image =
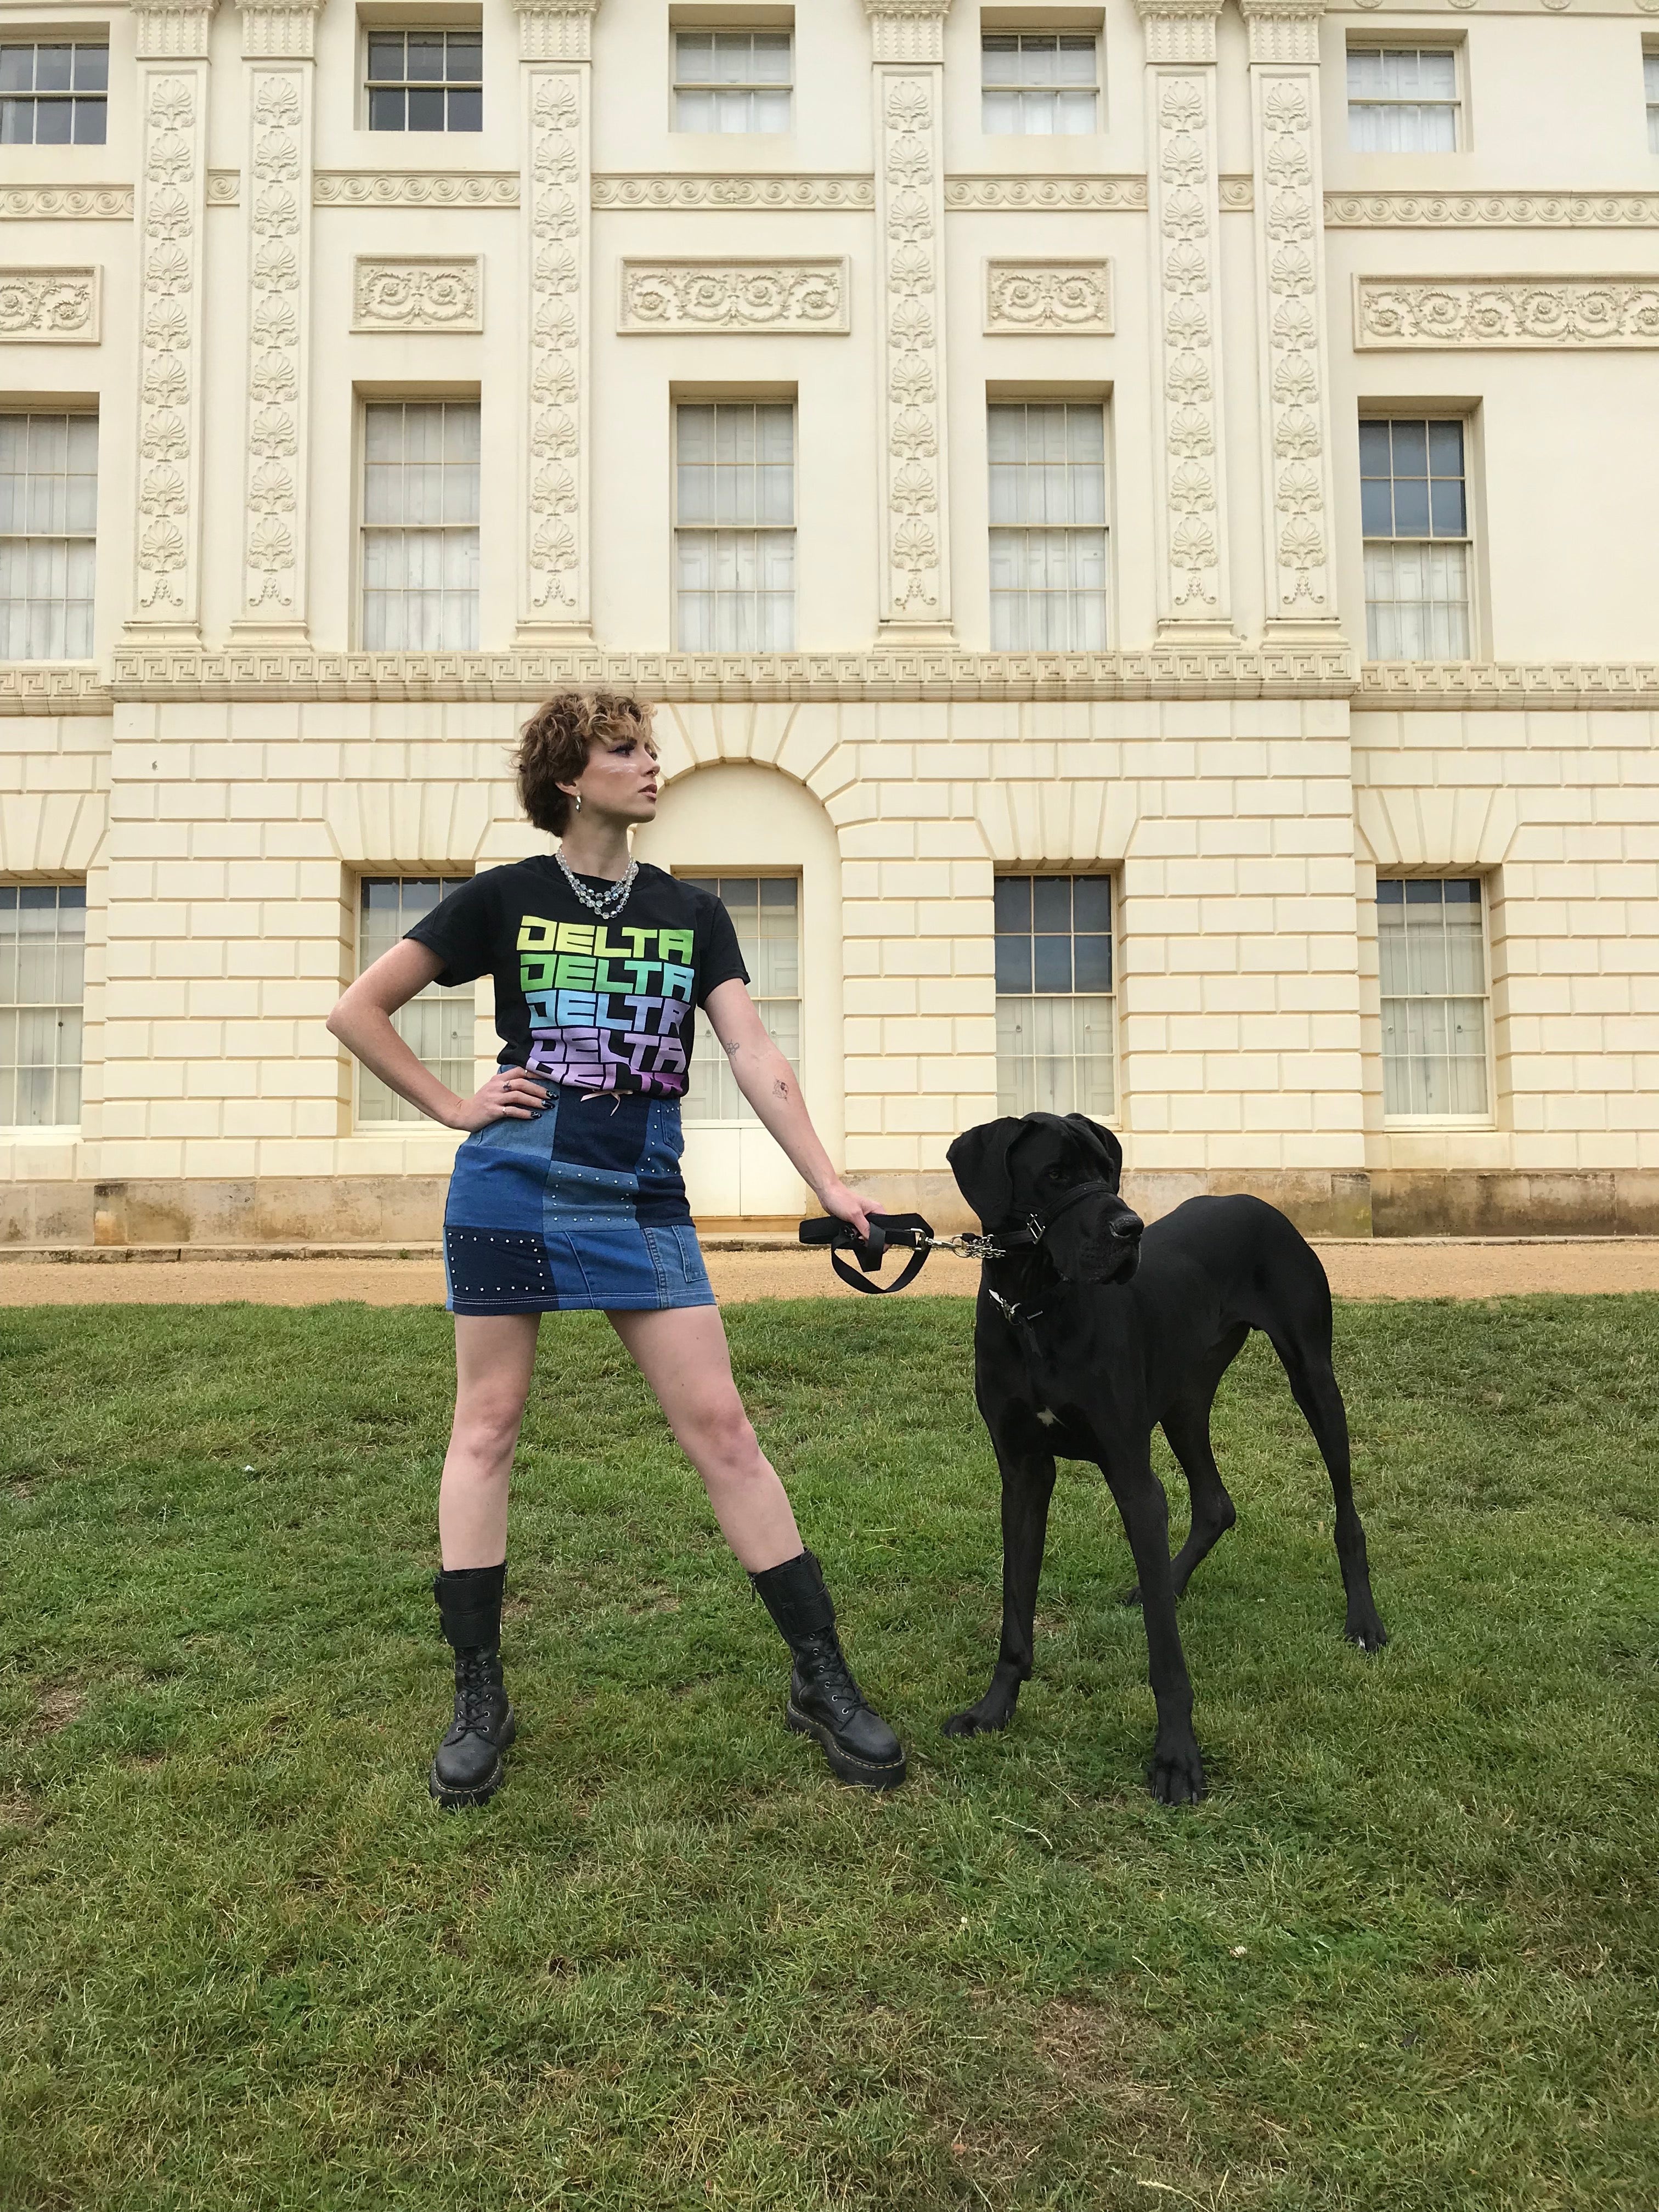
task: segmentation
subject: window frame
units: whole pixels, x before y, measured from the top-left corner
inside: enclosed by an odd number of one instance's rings
[[[1372,883],[1372,902],[1377,940],[1377,994],[1379,1096],[1383,1130],[1387,1133],[1443,1130],[1492,1130],[1499,1127],[1498,1070],[1492,935],[1493,872],[1474,865],[1462,867],[1378,867]],[[1387,1109],[1386,1061],[1382,1034],[1381,902],[1377,891],[1382,882],[1474,882],[1478,885],[1483,976],[1483,1044],[1488,1105],[1484,1111],[1471,1114],[1394,1113]]]
[[[1647,127],[1648,151],[1659,156],[1659,40],[1650,38],[1644,40],[1642,51],[1643,68],[1643,94]]]
[[[1346,131],[1346,151],[1362,160],[1395,161],[1405,160],[1446,160],[1466,155],[1472,149],[1473,135],[1466,37],[1460,33],[1407,31],[1368,33],[1352,31],[1344,45],[1344,102]],[[1347,86],[1347,60],[1355,54],[1449,54],[1453,60],[1454,93],[1450,100],[1354,100]],[[1440,149],[1407,149],[1399,152],[1361,149],[1353,143],[1352,110],[1356,105],[1374,107],[1399,106],[1449,106],[1453,118],[1453,146]]]
[[[77,100],[95,100],[103,111],[103,134],[96,139],[42,140],[35,134],[28,140],[3,141],[6,149],[44,146],[55,152],[65,147],[106,146],[108,143],[110,41],[107,28],[95,30],[90,26],[67,26],[61,33],[20,27],[9,32],[0,25],[0,46],[15,49],[27,47],[36,53],[43,47],[100,50],[106,57],[103,88],[77,91],[73,83],[75,63],[70,64],[71,84],[67,88],[37,90],[33,81],[38,70],[38,60],[31,64],[31,88],[13,92],[0,91],[0,100],[28,100],[36,106],[31,120],[38,125],[38,103],[64,103],[70,107],[71,134],[74,127],[74,104]]]
[[[81,1047],[77,1074],[79,1111],[75,1121],[34,1123],[0,1120],[0,1137],[11,1143],[79,1135],[85,1121],[87,991],[85,968],[87,924],[83,919],[82,933],[82,976],[79,1012]],[[0,890],[17,893],[21,908],[21,894],[30,890],[74,890],[81,893],[80,910],[85,917],[90,914],[87,879],[66,875],[25,878],[15,875],[0,878]],[[15,999],[4,1001],[4,1011],[21,1012],[27,1008],[61,1007],[66,1003],[60,1000],[25,1002]],[[59,1064],[54,1062],[55,1075]]]
[[[0,416],[27,423],[39,420],[89,420],[94,426],[96,453],[92,473],[94,521],[90,531],[5,532],[0,543],[62,542],[87,544],[92,550],[92,591],[89,604],[89,637],[86,653],[56,656],[11,655],[19,665],[56,668],[84,666],[96,660],[98,640],[99,531],[98,511],[101,504],[101,471],[104,447],[100,407],[95,404],[76,404],[67,398],[61,405],[19,404],[0,400]]]
[[[353,443],[355,524],[352,549],[352,601],[349,629],[355,651],[374,653],[446,653],[484,651],[484,499],[482,400],[477,386],[424,386],[414,389],[390,385],[373,385],[356,389]],[[368,414],[372,407],[471,406],[479,410],[480,437],[478,519],[473,526],[478,536],[477,643],[472,647],[372,647],[366,643],[367,538],[369,530],[404,526],[372,524],[368,521]],[[408,526],[411,528],[460,529],[466,525]]]
[[[984,467],[987,649],[1020,655],[1060,651],[1080,653],[1113,651],[1116,628],[1112,429],[1109,396],[1074,389],[1059,392],[994,386],[987,387],[984,405],[985,450]],[[1098,416],[1101,434],[1102,517],[1101,523],[1003,524],[994,520],[992,494],[992,416],[998,408],[1024,409],[1057,407],[1086,409]],[[1100,595],[1103,605],[1104,641],[1098,647],[998,646],[995,641],[997,592],[992,550],[993,536],[999,531],[1042,531],[1074,535],[1097,529],[1103,540],[1103,575]]]
[[[793,882],[796,890],[797,988],[792,1001],[800,1010],[798,1050],[789,1061],[804,1091],[808,1082],[809,1034],[805,1014],[807,963],[805,871],[799,865],[702,866],[688,862],[674,862],[670,869],[675,881],[719,884],[724,879]],[[764,1127],[758,1116],[739,1091],[738,1113],[732,1117],[694,1115],[683,1098],[680,1109],[686,1130],[743,1130]],[[752,979],[747,988],[764,1021],[763,1007],[790,995],[775,992],[757,993]],[[710,1028],[708,1039],[710,1049],[719,1049]],[[730,1074],[729,1066],[722,1061],[723,1079]]]
[[[1048,140],[1102,136],[1106,129],[1104,51],[1103,25],[1033,21],[1030,22],[981,21],[980,32],[979,122],[980,136],[999,139],[1012,138]],[[1014,93],[1020,95],[1020,114],[1024,120],[1025,94],[1053,93],[1055,96],[1068,88],[1023,83],[994,87],[986,83],[984,64],[988,40],[1012,39],[1019,41],[1018,51],[1023,55],[1025,40],[1087,40],[1093,49],[1094,64],[1092,83],[1093,118],[1088,131],[1000,131],[988,128],[984,99],[988,92]]]
[[[355,981],[365,972],[367,964],[363,956],[363,925],[367,909],[366,895],[368,885],[395,881],[399,886],[410,882],[435,882],[449,890],[441,890],[438,903],[453,890],[472,880],[477,869],[469,873],[452,875],[441,868],[434,873],[400,867],[383,870],[360,865],[349,875],[351,887],[349,911],[352,924],[351,951],[351,980]],[[396,1113],[386,1118],[374,1118],[363,1111],[363,1095],[365,1081],[381,1082],[364,1063],[354,1060],[350,1102],[350,1133],[380,1136],[393,1133],[406,1133],[427,1118],[411,1107],[407,1116]],[[476,1024],[478,1011],[475,983],[444,990],[434,983],[423,987],[398,1012],[422,1000],[429,1004],[454,1004],[463,990],[472,1010],[474,1029],[474,1049],[468,1057],[470,1066],[475,1071],[478,1057],[476,1048]],[[425,1060],[421,1063],[434,1073]],[[393,1016],[393,1023],[396,1027],[398,1017]],[[398,1100],[398,1104],[407,1105],[407,1102]],[[393,944],[401,940],[402,932]],[[428,1000],[428,993],[434,994]]]
[[[1455,422],[1462,427],[1463,443],[1464,535],[1461,538],[1373,538],[1365,531],[1364,511],[1364,473],[1356,443],[1356,485],[1359,488],[1360,603],[1364,611],[1368,635],[1363,659],[1370,663],[1369,632],[1371,603],[1365,587],[1364,557],[1370,544],[1462,544],[1466,556],[1466,616],[1468,652],[1459,659],[1440,665],[1462,665],[1480,659],[1486,630],[1481,550],[1483,541],[1478,526],[1480,448],[1478,437],[1479,410],[1450,403],[1412,404],[1409,411],[1400,411],[1407,403],[1384,400],[1359,404],[1356,428],[1372,423]],[[1436,665],[1433,657],[1395,664],[1406,665]]]
[[[745,21],[735,9],[731,21],[690,21],[671,19],[669,34],[668,129],[671,136],[726,138],[744,137],[787,137],[795,135],[797,117],[798,59],[795,21]],[[680,75],[680,42],[681,37],[752,38],[757,34],[787,40],[789,73],[786,85],[757,80],[722,86],[683,82]],[[775,92],[787,90],[789,118],[781,131],[765,131],[747,126],[736,131],[699,129],[679,120],[680,93],[741,92],[750,96],[760,92]]]
[[[669,562],[670,626],[674,652],[721,654],[726,648],[685,647],[680,641],[679,538],[681,532],[716,535],[723,532],[787,534],[792,540],[791,641],[787,645],[749,649],[753,654],[799,652],[800,598],[800,405],[796,391],[747,392],[724,388],[706,392],[686,386],[671,387]],[[752,410],[764,406],[787,406],[791,417],[791,521],[787,524],[682,523],[679,517],[680,453],[680,410],[693,407],[745,407]]]
[[[481,137],[486,126],[483,108],[485,77],[484,35],[482,10],[459,7],[419,21],[396,9],[359,15],[356,82],[356,128],[380,139]],[[371,121],[371,91],[378,85],[391,88],[393,80],[371,80],[369,72],[371,40],[397,34],[406,39],[410,34],[476,35],[480,44],[479,76],[476,83],[479,96],[480,122],[478,131],[449,129],[446,100],[446,125],[439,131],[411,131],[406,123],[401,130],[374,130]],[[471,89],[473,79],[459,80],[458,88]],[[447,92],[452,82],[446,76],[441,82]],[[409,81],[406,76],[402,82],[406,89]]]
[[[1089,1115],[1115,1129],[1121,1125],[1126,1103],[1120,1006],[1122,944],[1121,863],[1093,866],[1075,861],[1061,863],[1029,862],[995,866],[993,873],[993,1010],[1003,998],[1062,1000],[1073,1006],[1082,999],[1105,1000],[1109,1009],[1106,1019],[1112,1099],[1110,1108]],[[1079,881],[1103,882],[1107,885],[1108,934],[1112,983],[1108,992],[1037,993],[1004,992],[997,987],[995,971],[996,926],[994,907],[995,884],[1006,880],[1036,881],[1063,878],[1074,885]],[[1022,1112],[1016,1097],[1012,1104],[1006,1105],[1000,1037],[994,1045],[994,1076],[998,1114]],[[1072,941],[1075,944],[1075,896],[1073,892]],[[1067,1110],[1089,1113],[1086,1106],[1074,1105]]]

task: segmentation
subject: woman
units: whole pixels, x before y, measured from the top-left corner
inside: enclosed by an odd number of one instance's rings
[[[680,1176],[680,1111],[700,1007],[731,1060],[739,1089],[830,1214],[867,1231],[866,1208],[836,1174],[814,1131],[794,1073],[759,1021],[731,921],[717,898],[629,859],[629,829],[655,816],[659,770],[647,705],[603,691],[555,696],[525,726],[516,761],[520,799],[532,823],[562,841],[558,851],[483,872],[453,893],[351,985],[327,1026],[392,1089],[441,1124],[470,1133],[458,1152],[445,1215],[448,1307],[456,1315],[457,1401],[438,1507],[442,1566],[434,1590],[455,1662],[454,1717],[430,1767],[431,1795],[447,1808],[484,1803],[499,1786],[515,1725],[500,1653],[510,1468],[531,1382],[541,1313],[600,1309],[643,1374],[705,1486],[722,1531],[793,1655],[786,1725],[817,1741],[842,1778],[881,1790],[904,1779],[906,1757],[896,1735],[865,1702],[842,1656],[819,1563],[803,1546],[787,1498],[744,1415]],[[392,1016],[428,983],[459,987],[485,973],[493,975],[501,1066],[471,1099],[459,1097],[424,1066],[393,1028]]]

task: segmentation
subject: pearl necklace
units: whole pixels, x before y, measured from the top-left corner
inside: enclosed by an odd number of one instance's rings
[[[596,893],[589,890],[573,872],[559,849],[554,855],[571,890],[579,902],[604,922],[616,919],[625,906],[638,871],[638,862],[631,858],[623,877],[605,893]]]

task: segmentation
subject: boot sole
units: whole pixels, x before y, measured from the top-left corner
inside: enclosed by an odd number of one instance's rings
[[[907,1758],[902,1751],[896,1761],[881,1764],[860,1759],[840,1747],[827,1726],[810,1719],[791,1701],[786,1706],[786,1727],[789,1731],[811,1738],[819,1744],[833,1772],[841,1779],[854,1785],[882,1792],[896,1787],[905,1780],[908,1771]]]
[[[439,1778],[435,1757],[429,1770],[428,1783],[430,1796],[440,1809],[454,1810],[479,1807],[487,1803],[499,1790],[504,1779],[504,1760],[501,1755],[510,1747],[516,1736],[516,1720],[510,1706],[498,1744],[498,1753],[494,1767],[482,1782],[460,1790],[444,1784]]]

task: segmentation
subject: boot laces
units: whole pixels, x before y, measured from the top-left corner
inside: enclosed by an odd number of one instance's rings
[[[483,1650],[470,1650],[458,1655],[456,1678],[456,1721],[463,1730],[488,1736],[495,1719],[494,1668],[495,1652]]]
[[[802,1645],[800,1656],[805,1664],[803,1671],[813,1689],[848,1717],[865,1706],[863,1696],[846,1660],[833,1627],[812,1636]]]

